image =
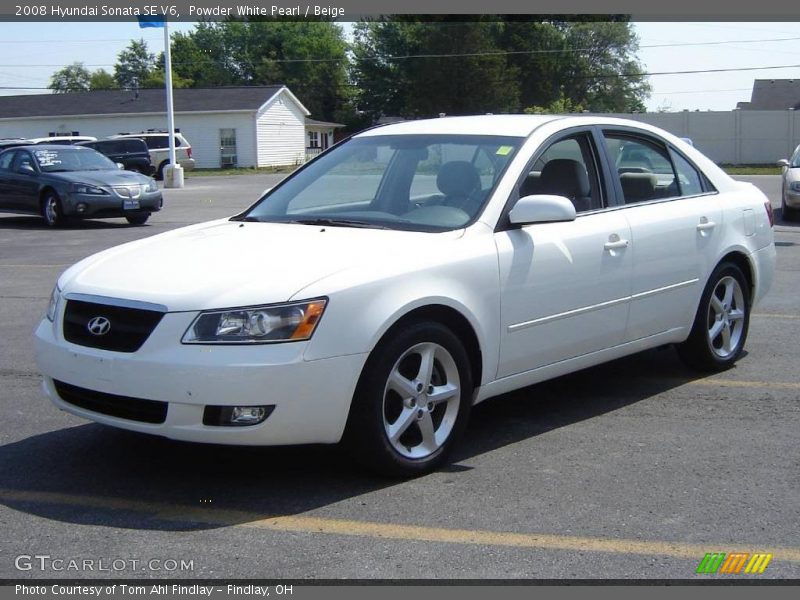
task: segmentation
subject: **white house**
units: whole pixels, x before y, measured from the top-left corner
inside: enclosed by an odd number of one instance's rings
[[[326,144],[333,139],[333,129],[342,125],[312,121],[307,130],[306,119],[310,113],[286,86],[268,86],[174,89],[175,125],[190,142],[197,168],[217,168],[223,166],[258,167],[302,164],[305,160],[310,141],[309,131],[314,131],[316,140],[324,136]],[[119,133],[135,133],[150,129],[167,130],[165,92],[159,89],[145,89],[137,92],[121,90],[15,96],[0,96],[0,137],[18,137],[29,138],[68,133],[102,138]]]

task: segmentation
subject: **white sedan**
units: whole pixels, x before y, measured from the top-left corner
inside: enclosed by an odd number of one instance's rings
[[[319,156],[269,191],[248,210],[232,218],[191,226],[112,248],[81,261],[61,275],[36,335],[36,356],[47,394],[60,409],[111,426],[188,441],[250,445],[346,442],[359,461],[388,475],[414,475],[440,465],[465,427],[471,407],[487,398],[653,347],[674,343],[691,368],[725,370],[743,353],[751,310],[772,284],[775,256],[770,203],[754,186],[734,181],[692,146],[658,128],[606,117],[507,116],[448,117],[369,129]]]
[[[783,159],[777,162],[782,169],[782,216],[785,221],[795,221],[800,220],[800,145],[798,145],[790,159]]]

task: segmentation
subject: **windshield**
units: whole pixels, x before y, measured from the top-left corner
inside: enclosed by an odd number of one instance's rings
[[[305,168],[268,193],[248,212],[236,218],[250,221],[287,222],[334,226],[377,227],[418,231],[443,231],[463,227],[477,217],[506,167],[524,138],[475,135],[436,135],[371,136],[353,139],[320,156]]]
[[[32,151],[41,171],[46,172],[56,172],[117,169],[117,165],[103,155],[89,148],[50,148],[37,149]]]
[[[795,168],[800,167],[800,146],[798,146],[795,150],[794,154],[791,160],[790,167]]]

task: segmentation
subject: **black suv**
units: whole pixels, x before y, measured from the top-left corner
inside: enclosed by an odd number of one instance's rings
[[[87,146],[103,154],[113,161],[119,163],[123,164],[125,169],[141,173],[150,176],[156,171],[152,164],[148,148],[144,141],[137,139],[110,139],[88,142],[83,142],[75,145]]]

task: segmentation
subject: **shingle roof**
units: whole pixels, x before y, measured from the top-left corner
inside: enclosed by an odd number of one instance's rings
[[[305,125],[324,127],[341,128],[346,126],[340,123],[321,121],[311,119],[306,116],[305,121]]]
[[[163,89],[140,89],[136,98],[134,92],[117,90],[35,95],[0,96],[0,118],[36,117],[82,115],[106,115],[130,113],[153,113],[166,112],[166,96]],[[195,112],[225,110],[256,110],[284,86],[280,85],[264,86],[174,89],[173,94],[175,112]]]
[[[737,107],[744,110],[786,110],[791,108],[800,109],[800,79],[758,79],[754,81],[750,102],[738,102]]]

